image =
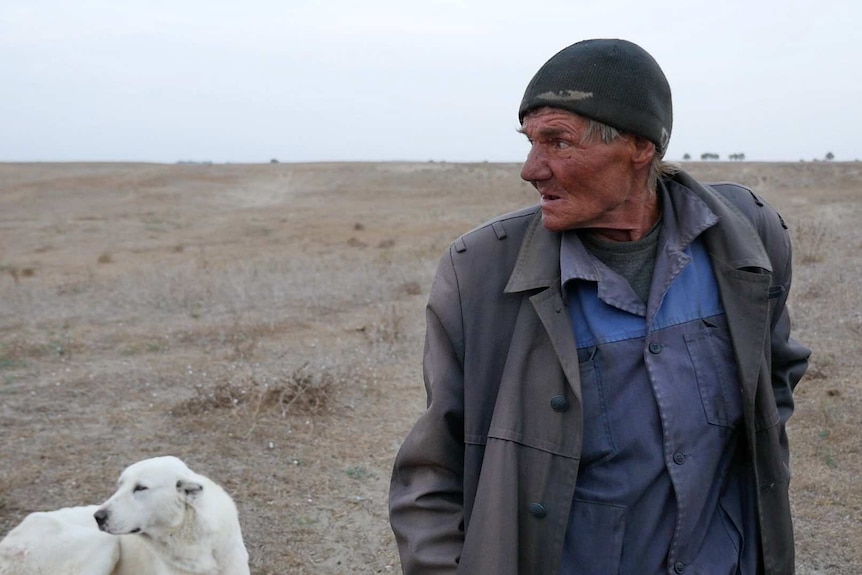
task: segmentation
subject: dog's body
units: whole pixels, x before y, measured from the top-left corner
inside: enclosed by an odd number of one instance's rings
[[[65,508],[49,512],[37,512],[29,515],[0,542],[0,575],[62,574],[67,575],[100,575],[111,574],[120,556],[120,549],[116,537],[98,531],[93,515],[99,506]]]
[[[248,555],[244,545],[235,505],[230,497],[221,487],[204,476],[194,473],[179,458],[159,457],[141,461],[126,468],[120,477],[118,490],[101,506],[69,508],[51,512],[31,514],[0,543],[0,575],[30,575],[49,573],[53,575],[249,575]]]

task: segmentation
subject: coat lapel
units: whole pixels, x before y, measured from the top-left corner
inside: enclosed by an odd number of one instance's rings
[[[517,260],[504,292],[513,293],[534,290],[542,290],[528,298],[548,334],[557,357],[576,399],[580,404],[581,398],[579,367],[577,361],[576,344],[569,316],[566,312],[561,290],[561,279],[559,261],[561,235],[547,230],[541,224],[541,211],[537,211],[530,223],[521,246]]]

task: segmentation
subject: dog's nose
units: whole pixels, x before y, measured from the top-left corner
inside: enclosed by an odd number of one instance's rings
[[[94,513],[94,517],[100,529],[103,529],[108,517],[108,512],[104,509],[99,509]]]

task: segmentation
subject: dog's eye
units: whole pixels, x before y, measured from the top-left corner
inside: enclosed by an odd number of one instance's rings
[[[139,485],[135,485],[133,489],[133,492],[137,492],[144,491],[148,489],[146,486],[138,484]]]

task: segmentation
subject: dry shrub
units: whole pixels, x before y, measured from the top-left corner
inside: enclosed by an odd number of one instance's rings
[[[179,403],[171,410],[171,414],[175,416],[193,415],[211,412],[215,410],[233,408],[248,402],[249,388],[237,383],[226,381],[221,381],[208,388],[202,385],[194,386],[195,396]]]
[[[0,369],[15,369],[26,365],[25,358],[33,356],[29,350],[25,350],[19,345],[15,343],[11,345],[6,343],[0,343]]]
[[[401,284],[401,290],[407,295],[412,295],[410,296],[419,295],[422,293],[422,286],[419,282],[413,281],[409,281]]]
[[[405,335],[407,319],[405,315],[395,304],[383,306],[373,322],[359,329],[364,333],[372,344],[393,344],[403,339]]]
[[[70,355],[74,352],[79,352],[84,348],[83,344],[63,334],[55,334],[48,339],[37,341],[14,337],[0,341],[0,368],[14,368],[26,366],[28,360],[33,360],[49,358],[57,358]]]
[[[794,227],[794,252],[796,260],[800,263],[816,263],[823,260],[825,251],[830,242],[830,237],[829,226],[821,220],[803,220],[796,223]]]
[[[259,402],[262,408],[278,407],[285,416],[291,407],[300,413],[308,415],[320,415],[329,411],[338,381],[337,377],[327,370],[313,373],[308,370],[308,363],[281,380],[269,386],[260,394]]]
[[[21,268],[14,266],[0,265],[0,271],[4,271],[8,273],[13,280],[17,285],[21,278],[29,278],[35,276],[36,271],[34,268],[28,267]]]
[[[177,417],[211,412],[226,409],[251,409],[255,415],[274,409],[280,410],[282,417],[290,413],[306,415],[322,415],[331,409],[331,400],[341,379],[329,371],[310,372],[307,364],[270,382],[256,375],[246,375],[239,380],[221,379],[209,386],[196,384],[193,388],[195,395],[175,405],[171,410],[171,414]]]

